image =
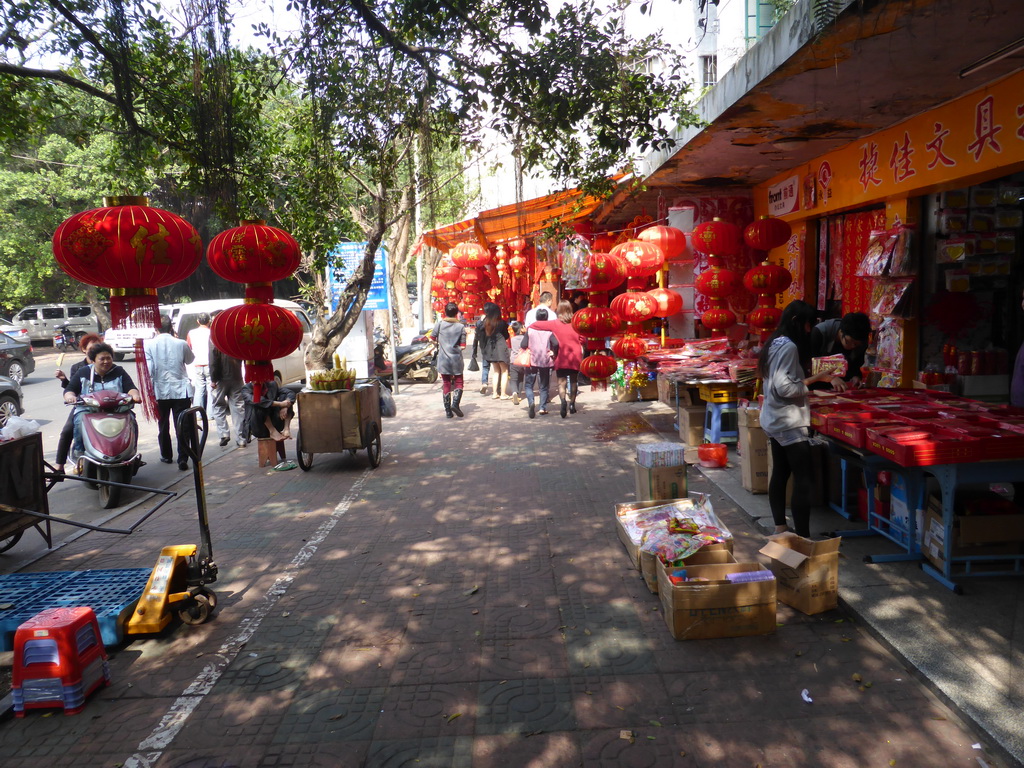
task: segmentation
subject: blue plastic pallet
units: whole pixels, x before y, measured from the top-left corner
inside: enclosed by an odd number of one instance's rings
[[[116,646],[122,642],[124,622],[141,596],[151,573],[151,568],[135,569],[107,569],[76,572],[53,572],[0,575],[0,651],[12,651],[16,630],[21,624],[45,609],[64,606],[89,606],[96,613],[104,646]]]

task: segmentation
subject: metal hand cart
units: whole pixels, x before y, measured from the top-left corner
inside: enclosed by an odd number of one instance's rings
[[[357,382],[353,389],[328,391],[305,390],[298,393],[297,400],[299,426],[296,447],[298,464],[306,472],[312,467],[314,454],[348,451],[353,455],[359,450],[365,448],[372,468],[380,465],[382,450],[382,425],[380,407],[380,381],[374,379]]]

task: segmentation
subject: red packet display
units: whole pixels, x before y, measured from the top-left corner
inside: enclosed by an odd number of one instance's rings
[[[812,375],[816,375],[820,373],[828,373],[834,376],[845,377],[848,371],[848,362],[844,356],[840,354],[830,356],[818,357],[812,358]]]

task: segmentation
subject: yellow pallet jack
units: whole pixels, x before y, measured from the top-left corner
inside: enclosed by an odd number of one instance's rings
[[[218,569],[213,557],[201,458],[208,436],[209,424],[205,410],[200,407],[192,407],[178,415],[177,428],[192,465],[200,528],[201,544],[172,545],[163,548],[142,595],[125,626],[125,635],[148,634],[160,632],[171,622],[175,614],[184,623],[191,625],[202,624],[211,618],[217,604],[216,594],[205,585],[216,582]],[[201,431],[197,423],[200,417],[202,424]]]

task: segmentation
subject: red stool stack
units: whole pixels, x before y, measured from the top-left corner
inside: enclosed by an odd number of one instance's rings
[[[62,707],[65,715],[77,714],[83,709],[85,698],[97,688],[108,685],[110,681],[109,666],[95,612],[89,607],[59,607],[43,610],[18,627],[15,634],[12,694],[16,717],[24,717],[25,709]]]

